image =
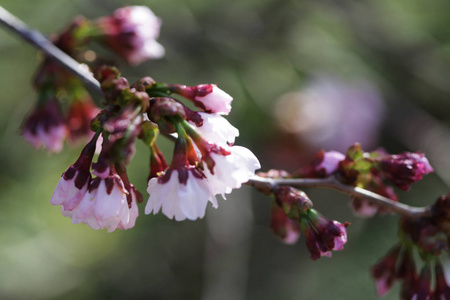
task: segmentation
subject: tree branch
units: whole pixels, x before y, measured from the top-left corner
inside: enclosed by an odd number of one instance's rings
[[[330,177],[322,179],[304,179],[300,178],[290,179],[274,179],[257,176],[255,174],[246,184],[264,192],[271,192],[276,186],[290,186],[298,188],[327,188],[335,190],[357,197],[366,199],[372,203],[391,211],[407,217],[419,217],[427,215],[431,212],[429,207],[415,207],[400,203],[367,190],[360,188],[346,185],[340,182],[334,177]]]
[[[103,95],[99,82],[94,77],[85,64],[80,64],[75,60],[58,48],[42,34],[39,31],[30,29],[26,24],[16,17],[0,6],[0,23],[15,33],[24,40],[31,44],[45,53],[49,57],[56,61],[83,81],[87,86],[98,94]]]

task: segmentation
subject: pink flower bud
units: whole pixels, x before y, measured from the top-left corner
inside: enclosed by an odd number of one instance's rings
[[[287,217],[282,208],[277,205],[273,205],[271,213],[271,226],[273,233],[285,243],[288,244],[295,244],[300,236],[300,227],[298,223],[294,221]]]
[[[326,152],[321,149],[315,156],[310,164],[296,171],[293,175],[297,177],[308,178],[320,178],[327,177],[335,173],[339,168],[339,163],[345,159],[345,155],[339,152],[335,151],[330,151]]]
[[[25,119],[22,131],[23,136],[33,147],[38,148],[44,147],[50,152],[59,152],[62,150],[64,141],[68,135],[68,130],[63,116],[59,108],[57,101],[52,99],[34,109],[29,116]]]
[[[384,175],[398,187],[404,190],[409,190],[411,184],[422,179],[422,176],[434,171],[423,153],[415,153],[405,152],[398,155],[389,155],[380,157],[376,159],[378,162],[378,167]]]
[[[431,299],[436,299],[441,300],[450,299],[450,288],[446,280],[444,271],[442,266],[440,262],[438,260],[435,265],[435,269],[436,281],[435,279],[436,284],[435,289],[431,297]]]
[[[148,59],[154,59],[163,57],[165,52],[164,48],[156,40],[159,36],[161,21],[148,7],[142,6],[129,6],[118,9],[109,17],[100,18],[97,22],[98,27],[101,32],[103,41],[114,51],[125,59],[130,65],[136,65],[141,63]]]
[[[383,297],[388,293],[396,279],[396,265],[400,252],[402,246],[398,245],[388,252],[387,255],[377,262],[377,263],[372,269],[372,275],[375,280],[377,293],[379,297]]]

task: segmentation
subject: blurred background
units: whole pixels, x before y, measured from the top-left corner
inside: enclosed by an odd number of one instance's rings
[[[162,82],[188,84],[215,83],[234,97],[233,110],[228,118],[241,132],[236,144],[248,147],[260,158],[263,170],[282,167],[291,172],[306,162],[320,149],[342,151],[355,142],[360,142],[367,151],[381,146],[390,152],[421,151],[426,153],[436,172],[415,185],[409,193],[399,192],[400,200],[418,206],[428,205],[450,190],[450,17],[450,1],[395,0],[340,1],[212,0],[119,1],[115,0],[44,0],[24,1],[0,0],[1,5],[33,27],[47,34],[60,30],[75,16],[81,14],[91,19],[109,14],[122,5],[148,5],[163,21],[160,41],[166,48],[165,59],[150,61],[132,69],[119,62],[122,72],[132,83],[146,74]],[[356,299],[377,299],[369,269],[395,243],[398,217],[389,215],[367,219],[355,218],[348,206],[347,196],[328,190],[307,191],[316,208],[329,218],[353,223],[348,229],[349,240],[344,251],[333,253],[333,257],[311,261],[302,237],[295,246],[284,245],[273,236],[269,227],[271,199],[244,187],[220,201],[219,209],[208,208],[206,219],[194,222],[175,222],[161,215],[144,216],[144,204],[140,206],[141,216],[132,230],[110,233],[94,230],[82,224],[72,225],[49,200],[62,173],[79,155],[82,145],[67,147],[62,153],[50,156],[44,151],[35,151],[19,136],[22,119],[34,104],[35,96],[30,83],[40,58],[36,50],[7,31],[0,30],[0,299]],[[139,142],[137,152],[129,168],[130,180],[144,193],[148,172],[148,152]],[[398,285],[384,299],[398,299]],[[168,153],[171,148],[170,142],[164,141],[161,148]]]

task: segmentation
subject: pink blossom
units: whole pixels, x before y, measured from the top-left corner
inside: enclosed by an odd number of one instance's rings
[[[297,177],[308,178],[322,178],[327,177],[335,173],[339,168],[339,163],[345,159],[345,155],[339,152],[335,151],[330,151],[326,152],[322,150],[317,152],[310,164],[306,166],[295,171],[293,175]]]
[[[198,112],[198,113],[203,121],[202,126],[196,126],[194,122],[190,121],[189,123],[201,134],[203,138],[213,143],[221,145],[232,144],[234,143],[236,137],[239,136],[239,130],[233,126],[223,117],[216,113],[212,113]]]
[[[155,214],[161,210],[168,218],[180,221],[187,219],[192,220],[204,217],[206,209],[207,203],[210,202],[217,208],[217,203],[210,185],[204,176],[195,168],[181,170],[175,169],[170,169],[164,174],[157,178],[151,178],[149,182],[147,191],[150,195],[149,199],[145,208],[145,213],[149,215],[152,211]]]
[[[22,132],[23,137],[34,147],[38,149],[42,147],[46,148],[50,152],[59,152],[62,150],[64,141],[68,135],[68,130],[63,117],[56,100],[51,100],[33,110],[27,118],[26,118]]]
[[[84,196],[75,210],[71,213],[63,212],[66,216],[71,216],[73,224],[84,223],[96,230],[106,228],[111,232],[118,228],[123,229],[128,229],[134,226],[138,214],[135,196],[132,191],[132,200],[130,209],[127,199],[127,192],[121,179],[117,174],[113,173],[106,178],[97,177],[91,182],[89,190]]]
[[[224,156],[221,152],[217,153],[213,151],[209,154],[210,159],[214,161],[214,166],[211,171],[206,162],[204,162],[204,173],[213,190],[214,194],[218,194],[231,193],[232,189],[240,188],[242,184],[248,181],[254,174],[255,170],[260,168],[260,163],[254,154],[247,148],[239,146],[233,146],[231,147],[225,146],[222,148],[230,154]]]
[[[228,115],[231,110],[231,103],[233,99],[231,96],[219,88],[214,84],[210,84],[208,85],[200,85],[196,87],[198,91],[195,96],[195,101],[200,104],[204,107],[205,111],[213,113]]]
[[[388,293],[397,277],[397,273],[396,266],[399,256],[401,250],[401,246],[397,246],[390,250],[387,255],[377,262],[377,263],[372,269],[372,276],[374,276],[377,293],[379,297],[382,297]]]
[[[156,40],[159,36],[161,21],[148,7],[142,6],[128,6],[116,10],[112,16],[99,19],[98,24],[99,28],[103,35],[103,39],[114,51],[120,55],[129,63],[133,65],[139,64],[148,59],[154,59],[163,57],[165,53],[164,48]]]
[[[90,173],[80,169],[73,165],[63,173],[60,179],[50,201],[52,205],[61,205],[62,208],[67,211],[71,211],[78,206],[79,203],[86,193],[88,189],[88,184],[91,178]]]

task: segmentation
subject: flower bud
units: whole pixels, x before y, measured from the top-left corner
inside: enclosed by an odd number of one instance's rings
[[[295,244],[300,236],[300,227],[297,221],[292,220],[287,216],[282,208],[275,204],[273,204],[271,212],[271,221],[270,225],[273,233],[285,243],[288,244]]]

